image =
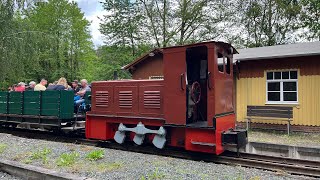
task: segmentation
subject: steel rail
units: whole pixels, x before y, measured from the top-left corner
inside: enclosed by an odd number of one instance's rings
[[[193,152],[187,151],[181,148],[172,148],[158,149],[152,146],[143,145],[138,147],[131,142],[127,142],[122,145],[109,141],[92,140],[77,136],[73,137],[69,136],[65,136],[59,135],[44,131],[40,131],[20,129],[8,129],[0,128],[0,133],[6,133],[23,137],[35,139],[39,139],[59,142],[63,142],[86,145],[120,150],[140,153],[173,157],[178,158],[200,161],[211,162],[220,164],[233,165],[241,165],[239,166],[254,168],[278,172],[289,173],[287,174],[306,176],[311,177],[320,178],[320,162],[307,160],[289,158],[246,153],[242,153],[237,157],[237,153],[228,151],[219,156],[210,154],[204,153]]]

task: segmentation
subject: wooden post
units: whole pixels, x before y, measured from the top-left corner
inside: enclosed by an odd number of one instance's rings
[[[288,137],[290,134],[290,119],[289,117],[287,126],[288,132]]]
[[[247,128],[246,126],[247,132],[249,129],[249,122],[248,124],[249,119],[247,117],[246,119],[246,124]]]

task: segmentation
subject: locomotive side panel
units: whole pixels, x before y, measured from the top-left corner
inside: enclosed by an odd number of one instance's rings
[[[215,111],[216,115],[222,114],[225,113],[230,113],[234,112],[233,97],[234,99],[233,88],[233,77],[232,54],[228,54],[228,49],[223,47],[222,45],[216,45],[216,57],[214,61],[216,63],[217,63],[214,75],[215,77],[214,81],[215,93]],[[218,70],[218,63],[220,64],[219,65],[223,67],[223,71],[222,72]],[[218,58],[223,61],[222,62],[218,62]],[[218,57],[221,56],[223,57]]]
[[[106,114],[113,115],[115,111],[114,110],[114,95],[113,91],[114,91],[113,83],[99,82],[95,82],[93,83],[92,84],[92,93],[91,97],[92,105],[91,111],[92,113],[101,114]]]
[[[95,114],[108,115],[112,115],[122,117],[134,117],[163,118],[163,81],[161,80],[145,81],[147,80],[135,80],[131,81],[127,80],[121,81],[114,81],[94,82],[92,85],[92,108],[91,112]]]
[[[186,64],[186,56],[185,47],[180,47],[182,48],[178,48],[168,49],[164,50],[163,60],[164,62],[164,78],[165,86],[164,105],[165,103],[164,110],[164,114],[166,121],[166,123],[170,124],[179,125],[185,125],[186,123]]]
[[[163,98],[163,84],[147,83],[141,83],[139,87],[139,116],[146,117],[151,117],[162,118],[163,116],[163,103],[164,105]]]

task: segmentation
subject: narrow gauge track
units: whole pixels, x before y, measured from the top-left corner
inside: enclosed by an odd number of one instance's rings
[[[296,159],[280,157],[269,156],[254,154],[245,153],[241,153],[239,158],[235,152],[226,151],[223,155],[219,156],[204,153],[190,152],[181,149],[173,148],[175,149],[169,148],[161,150],[151,146],[137,146],[132,143],[127,142],[123,145],[107,141],[89,140],[79,136],[65,136],[45,131],[41,131],[22,129],[0,128],[0,133],[5,133],[27,138],[47,140],[51,141],[73,143],[93,146],[127,151],[173,157],[186,159],[193,160],[217,163],[221,164],[234,165],[239,165],[245,167],[254,168],[297,175],[305,176],[309,177],[320,178],[320,162],[314,161]]]

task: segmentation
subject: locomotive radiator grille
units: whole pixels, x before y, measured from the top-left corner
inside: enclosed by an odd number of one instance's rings
[[[144,91],[144,108],[149,109],[160,109],[161,107],[161,98],[160,91]]]
[[[108,107],[109,105],[109,92],[107,91],[97,91],[96,94],[96,99],[95,97],[96,103],[96,107]]]
[[[128,109],[132,108],[132,91],[119,91],[119,106],[120,108],[124,108]]]

